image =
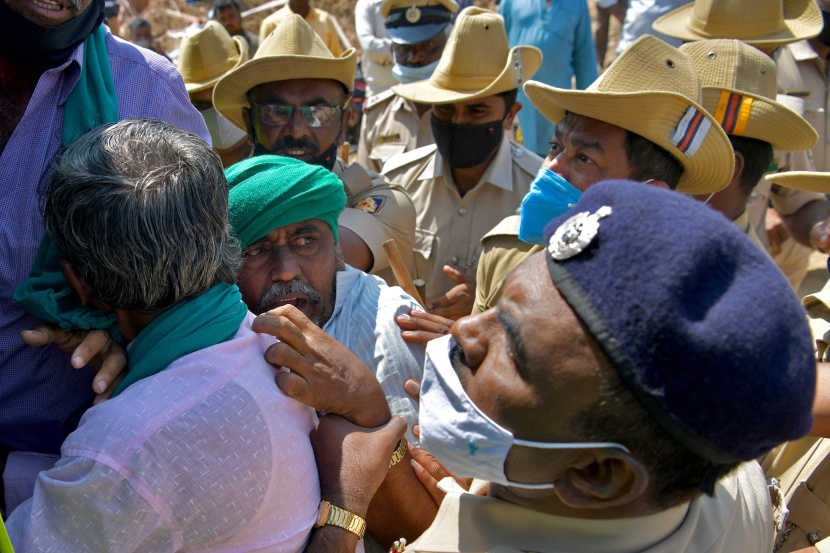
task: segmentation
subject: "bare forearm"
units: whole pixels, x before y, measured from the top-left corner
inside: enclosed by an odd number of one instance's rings
[[[380,545],[387,549],[392,546],[393,542],[403,537],[411,543],[427,529],[437,514],[437,507],[430,494],[417,478],[412,468],[410,456],[408,452],[404,458],[389,471],[386,478],[370,503],[367,518],[368,531]]]
[[[830,218],[830,204],[825,200],[815,200],[806,204],[793,214],[782,217],[791,236],[798,242],[806,246],[811,246],[810,233],[813,227],[818,223]]]

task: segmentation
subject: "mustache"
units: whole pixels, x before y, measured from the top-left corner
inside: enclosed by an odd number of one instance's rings
[[[315,156],[319,153],[319,147],[315,142],[307,138],[303,138],[297,139],[290,136],[284,136],[275,143],[271,150],[273,152],[277,152],[294,148],[302,148],[312,150]]]
[[[292,294],[303,294],[308,296],[310,302],[316,304],[322,300],[322,296],[307,283],[297,280],[274,282],[261,298],[257,310],[257,314],[261,314],[266,312],[270,303],[276,298],[280,296]]]

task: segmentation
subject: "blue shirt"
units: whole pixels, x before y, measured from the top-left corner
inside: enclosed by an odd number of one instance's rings
[[[21,120],[0,156],[0,307],[0,447],[45,453],[58,453],[64,439],[75,427],[94,396],[91,386],[93,374],[89,368],[78,370],[71,367],[68,355],[53,347],[30,347],[23,343],[20,331],[34,328],[43,322],[27,314],[12,298],[13,291],[28,275],[45,229],[39,209],[45,176],[52,158],[60,145],[64,103],[78,80],[83,59],[83,44],[80,44],[65,63],[42,74]],[[139,116],[160,119],[196,134],[209,141],[209,135],[202,117],[190,102],[181,77],[169,61],[151,52],[117,39],[107,32],[106,44],[119,106],[119,119]]]
[[[554,87],[568,89],[572,88],[572,76],[576,77],[577,88],[584,89],[598,77],[595,49],[587,0],[550,0],[550,6],[546,6],[546,0],[502,0],[498,11],[504,18],[510,46],[527,45],[539,47],[543,54],[542,65],[532,79]],[[525,147],[544,157],[548,155],[550,141],[556,126],[538,112],[520,87],[518,99],[524,106],[518,115],[521,126]]]

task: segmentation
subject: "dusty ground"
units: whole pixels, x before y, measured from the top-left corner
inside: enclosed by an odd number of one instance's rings
[[[169,51],[177,47],[180,37],[179,31],[196,22],[200,23],[205,21],[211,2],[207,1],[189,4],[184,0],[121,0],[127,14],[123,22],[127,22],[135,13],[149,20],[153,26],[154,35],[158,36],[164,50]],[[354,9],[355,0],[312,0],[312,5],[335,15],[353,45],[360,50],[354,31]],[[257,35],[260,22],[275,10],[269,10],[246,17],[242,23],[248,32]],[[268,0],[242,0],[250,9],[258,6]],[[476,5],[495,9],[495,4],[490,0],[476,0]]]

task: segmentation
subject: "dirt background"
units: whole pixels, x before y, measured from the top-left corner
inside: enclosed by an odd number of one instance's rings
[[[134,17],[139,16],[148,20],[152,25],[154,34],[163,49],[168,52],[176,48],[187,25],[205,23],[211,5],[209,1],[189,4],[184,0],[121,0],[121,21],[111,22],[113,28],[127,23]],[[354,29],[354,10],[355,0],[312,0],[311,5],[329,12],[335,16],[354,47],[360,50]],[[243,26],[250,33],[257,35],[261,21],[279,8],[279,6],[244,17]],[[255,8],[269,0],[242,0],[249,10]],[[490,0],[475,0],[476,5],[496,10],[496,4]],[[125,27],[123,35],[127,32]]]

